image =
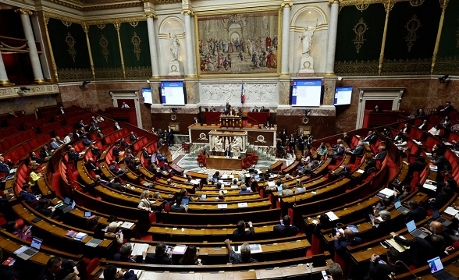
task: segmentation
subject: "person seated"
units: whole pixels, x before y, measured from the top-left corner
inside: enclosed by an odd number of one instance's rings
[[[68,152],[68,160],[71,162],[75,162],[79,160],[79,154],[80,153],[76,152],[75,148],[71,147],[68,151],[67,154]]]
[[[155,246],[155,253],[146,253],[145,251],[145,258],[144,256],[145,263],[158,264],[172,264],[171,251],[168,256],[167,252],[166,254],[167,245],[163,242],[161,242]]]
[[[251,193],[251,190],[247,188],[247,187],[244,183],[242,186],[241,184],[241,189],[239,193],[240,194],[247,194]]]
[[[51,149],[55,150],[59,148],[62,144],[57,142],[56,138],[51,138],[50,147]]]
[[[31,187],[35,187],[38,180],[43,177],[43,174],[38,172],[39,168],[39,165],[36,163],[34,163],[32,169],[32,170],[29,175],[29,179],[28,183]]]
[[[126,243],[122,245],[121,246],[119,252],[114,255],[113,259],[116,261],[130,262],[134,263],[136,262],[132,257],[132,246],[130,243]]]
[[[365,149],[364,150],[364,145],[362,141],[359,141],[356,147],[352,148],[348,150],[352,155],[358,156],[360,156],[358,157],[363,156],[364,151]]]
[[[143,147],[142,150],[142,155],[144,159],[148,161],[149,164],[151,161],[151,156],[148,152],[148,151],[146,147]]]
[[[69,144],[73,139],[73,133],[70,133],[66,135],[63,140],[64,144]]]
[[[418,108],[415,115],[414,116],[415,118],[420,117],[422,117],[426,115],[424,110],[422,108]]]
[[[123,138],[120,138],[119,141],[120,147],[125,149],[131,146],[132,145]]]
[[[89,147],[92,143],[91,140],[88,139],[86,135],[84,135],[81,141],[82,141],[82,143],[85,147]]]
[[[94,159],[97,160],[100,158],[101,153],[100,149],[96,146],[91,144],[89,147],[90,150],[92,155],[93,155]]]
[[[344,274],[342,269],[340,265],[337,263],[330,263],[328,267],[328,273],[329,271],[328,278],[330,280],[345,280]]]
[[[441,109],[439,110],[442,112],[448,113],[453,110],[454,110],[453,105],[452,107],[451,102],[447,101],[449,102],[446,102],[444,107]]]
[[[351,229],[347,228],[343,231],[337,230],[335,235],[334,236],[334,246],[335,252],[340,254],[345,253],[347,249],[346,247],[349,246],[354,246],[359,244],[362,243],[362,239],[360,237],[356,237],[354,232]]]
[[[182,197],[177,197],[174,204],[170,206],[170,212],[182,213],[186,213],[187,211],[187,207],[189,206],[183,206],[182,203]]]
[[[39,157],[38,157],[34,151],[32,151],[29,153],[29,157],[30,161],[33,161],[39,164],[43,163],[43,160]]]
[[[400,150],[401,150],[405,151],[408,147],[408,138],[407,134],[401,134],[399,138],[398,139],[394,141],[395,146]]]
[[[237,228],[233,233],[233,241],[239,241],[250,240],[254,238],[255,234],[255,232],[251,221],[250,221],[246,224],[243,220],[239,220],[237,224]],[[246,230],[248,225],[249,230]]]
[[[39,200],[38,201],[38,205],[34,209],[43,215],[53,218],[53,215],[55,211],[55,208],[51,205],[51,201],[47,198],[43,198]]]
[[[326,146],[322,141],[320,145],[317,149],[317,152],[320,156],[325,155],[326,155],[326,154],[328,150]]]
[[[233,249],[231,245],[230,239],[226,239],[224,242],[229,253],[229,262],[233,264],[244,263],[254,263],[258,261],[251,257],[251,251],[250,246],[248,243],[244,243],[241,245],[240,254],[236,253]]]
[[[298,234],[299,230],[295,225],[291,225],[290,216],[286,215],[282,218],[281,224],[273,226],[273,231],[275,235],[279,237],[283,237],[294,236]]]
[[[343,166],[339,166],[343,168],[342,169],[340,172],[336,173],[334,170],[330,172],[331,178],[339,178],[344,177],[349,178],[351,175],[351,169],[349,165],[345,165]]]
[[[133,131],[131,131],[129,135],[129,138],[131,142],[133,142],[137,141],[138,137],[135,135]]]
[[[202,265],[201,259],[199,259],[196,246],[192,245],[191,245],[189,246],[188,246],[182,258],[180,258],[179,263],[181,265]]]
[[[416,222],[418,222],[422,220],[427,216],[427,212],[425,208],[419,205],[419,203],[413,200],[409,200],[411,201],[408,201],[408,209],[410,210],[405,216],[405,222],[409,222],[409,221],[413,220]]]
[[[119,122],[115,122],[114,125],[115,130],[121,130],[121,128],[119,124],[117,123]]]
[[[40,157],[41,158],[43,162],[48,160],[51,156],[49,150],[48,152],[48,148],[47,145],[43,145],[40,149],[39,153]]]
[[[371,223],[374,237],[375,236],[383,236],[392,232],[393,228],[393,224],[391,220],[391,214],[389,211],[385,210],[381,210],[380,212],[379,210],[379,215],[380,219],[377,219],[374,217],[371,218]]]
[[[377,142],[378,138],[375,130],[373,131],[370,130],[365,138],[362,140],[364,144],[375,144]]]
[[[380,161],[384,160],[387,154],[386,147],[382,145],[378,147],[378,153],[376,154],[369,160],[368,161],[365,167],[365,172],[371,171],[369,170],[372,169],[372,168],[376,170],[376,163],[379,159]]]
[[[115,178],[113,178],[109,181],[105,180],[100,177],[100,175],[97,175],[93,178],[95,178],[95,183],[98,184],[104,185],[118,190],[120,191],[124,190],[119,182],[116,182]]]
[[[419,125],[418,129],[422,130],[423,131],[427,130],[428,126],[428,122],[427,119],[424,119],[422,124],[420,125]]]
[[[118,272],[116,266],[110,264],[105,267],[103,274],[105,280],[136,280],[138,279],[136,275],[133,270],[120,269]]]
[[[115,175],[117,176],[121,176],[124,175],[124,171],[116,166],[117,162],[116,161],[112,161],[109,166],[109,170]]]
[[[230,149],[230,147],[228,147],[225,149],[224,156],[227,157],[232,157],[232,153]]]
[[[214,184],[218,182],[219,179],[220,181],[221,175],[220,177],[220,172],[217,170],[212,176],[212,181]]]
[[[404,246],[409,247],[408,252],[404,254],[408,256],[408,265],[415,265],[416,267],[420,267],[426,264],[428,260],[433,258],[437,256],[435,250],[429,241],[419,237],[415,237],[411,239],[402,238],[394,232],[390,232],[392,236],[397,243]]]
[[[432,128],[428,130],[428,133],[434,136],[438,136],[440,133],[440,125],[438,124],[432,127]]]
[[[410,185],[402,185],[401,190],[401,191],[397,189],[395,191],[395,199],[400,201],[404,199],[406,197],[411,194],[411,189]]]
[[[40,280],[63,279],[71,273],[79,273],[75,263],[69,260],[59,258],[60,257],[53,257],[49,258],[45,267],[41,272],[37,279]]]
[[[396,250],[391,248],[387,252],[384,260],[381,259],[385,256],[380,256],[373,254],[370,259],[369,273],[369,277],[374,280],[384,280],[388,279],[388,275],[391,275],[392,272],[398,274],[407,270],[402,266],[397,266],[396,263],[399,260],[401,260],[401,254]]]
[[[94,131],[98,131],[100,128],[97,124],[96,122],[92,121],[90,124],[88,131],[92,132]]]
[[[442,237],[439,239],[432,239],[432,238],[429,240],[434,247],[438,251],[444,250],[444,246],[450,246],[455,242],[459,240],[459,238],[456,236],[446,228],[445,228],[441,222],[437,221],[432,221],[429,225],[429,229],[422,227],[420,229],[425,232],[429,234],[433,237],[436,235]]]

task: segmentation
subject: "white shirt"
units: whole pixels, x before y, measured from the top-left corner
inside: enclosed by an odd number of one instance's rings
[[[63,139],[64,144],[66,144],[70,143],[71,139],[68,135]]]

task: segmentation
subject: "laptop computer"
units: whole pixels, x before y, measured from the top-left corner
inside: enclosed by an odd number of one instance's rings
[[[443,280],[457,279],[457,278],[450,274],[448,271],[444,270],[444,267],[439,256],[436,257],[427,261],[430,269],[431,273],[436,279]]]
[[[28,246],[23,246],[17,251],[17,256],[22,259],[24,260],[28,260],[29,259],[38,253],[41,247],[42,243],[43,240],[37,237],[33,237],[32,240],[30,247]]]
[[[411,222],[406,223],[406,224],[408,231],[412,236],[421,238],[423,239],[427,237],[428,235],[428,234],[421,230],[416,228],[416,224],[415,224],[414,220],[409,221]]]
[[[278,193],[279,191],[280,193],[283,189],[282,186],[277,186]]]
[[[438,210],[436,210],[436,209],[432,211],[432,216],[434,220],[439,222],[443,224],[444,227],[447,227],[451,225],[452,223],[451,221],[441,216],[441,215]]]
[[[183,197],[181,202],[182,206],[183,204],[184,206],[189,204],[189,198],[187,197]]]
[[[410,210],[407,208],[403,206],[402,205],[400,201],[399,200],[394,202],[394,207],[395,205],[396,210],[404,215],[408,213]]]
[[[91,217],[91,214],[93,214],[89,211],[85,211],[84,213],[84,217],[87,218]]]

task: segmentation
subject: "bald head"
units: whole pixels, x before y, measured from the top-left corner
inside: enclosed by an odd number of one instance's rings
[[[429,226],[430,226],[430,231],[431,229],[432,233],[437,234],[443,232],[443,224],[440,222],[436,221],[432,221]]]

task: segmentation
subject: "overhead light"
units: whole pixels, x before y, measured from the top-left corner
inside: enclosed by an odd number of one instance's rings
[[[449,80],[449,75],[447,74],[445,75],[444,75],[438,78],[439,82],[442,83],[447,83]]]

